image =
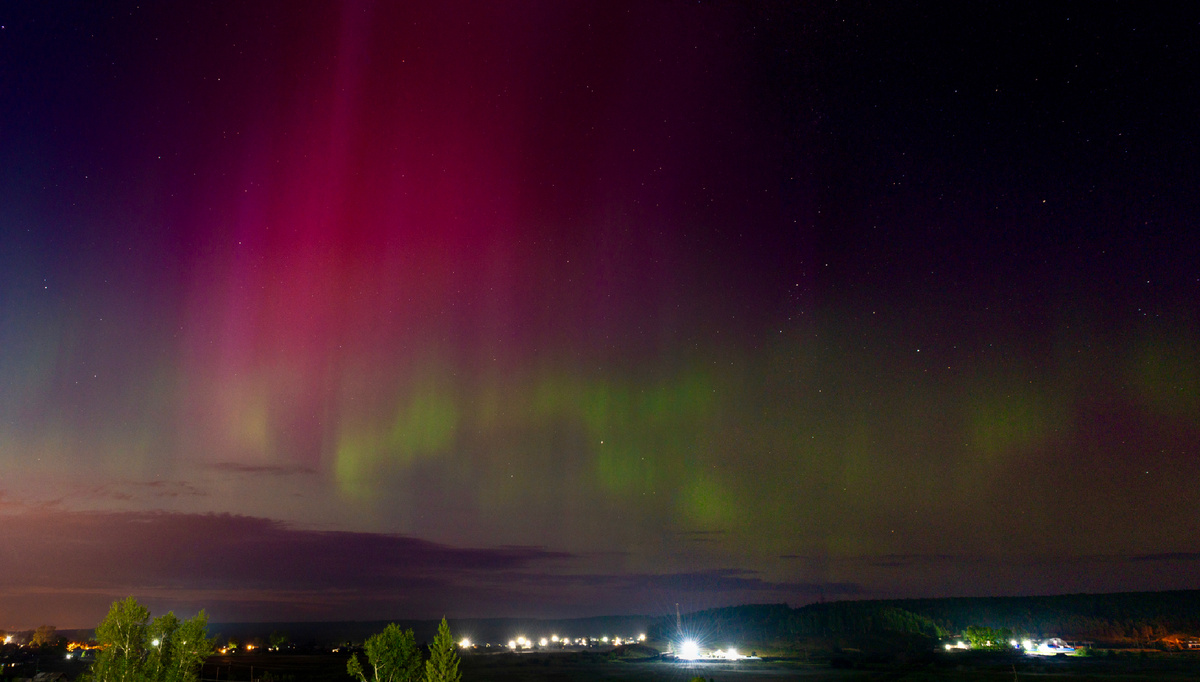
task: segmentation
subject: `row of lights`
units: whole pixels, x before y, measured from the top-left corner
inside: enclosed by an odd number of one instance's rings
[[[521,636],[507,642],[507,648],[514,650],[523,649],[530,649],[536,646],[544,648],[554,644],[564,646],[569,646],[573,644],[580,646],[599,643],[617,646],[624,644],[631,644],[635,642],[643,642],[647,639],[645,634],[641,634],[636,638],[631,637],[625,638],[604,636],[600,638],[589,638],[585,637],[572,639],[568,637],[561,637],[556,634],[549,638],[543,637],[534,642],[534,640]],[[461,648],[471,648],[473,644],[470,639],[465,637],[458,643]]]
[[[1024,639],[1020,642],[1014,639],[1009,641],[1009,645],[1014,649],[1022,650],[1028,653],[1060,653],[1073,652],[1074,648],[1056,638],[1052,638],[1036,644],[1032,639]],[[945,643],[944,648],[948,651],[957,649],[962,650],[971,649],[970,645],[959,640],[953,643]],[[990,646],[993,642],[989,641],[985,643]]]
[[[680,645],[678,658],[682,660],[696,660],[701,658],[700,648],[698,642],[691,639],[683,641]],[[707,655],[708,658],[730,660],[740,660],[747,657],[740,654],[735,647],[732,646],[725,650],[715,650]]]
[[[81,660],[85,656],[86,652],[91,649],[98,649],[103,648],[98,646],[90,646],[76,642],[68,642],[68,651],[65,655],[66,660],[70,660],[74,658],[77,651]],[[153,639],[150,644],[155,647],[159,647],[161,643],[159,639]],[[5,642],[6,644],[12,637],[8,636]],[[186,640],[181,643],[187,644]]]

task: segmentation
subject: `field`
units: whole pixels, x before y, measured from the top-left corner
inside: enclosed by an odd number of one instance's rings
[[[887,680],[923,680],[953,682],[961,680],[1063,682],[1173,680],[1200,680],[1200,655],[1182,654],[1088,658],[1077,657],[1035,658],[1016,656],[933,654],[917,658],[884,660],[834,658],[812,661],[785,658],[756,661],[682,663],[658,660],[635,662],[610,660],[604,653],[574,652],[570,653],[482,654],[464,656],[461,669],[464,682],[686,682],[697,676],[718,682],[779,682],[783,680],[826,681]],[[252,673],[254,682],[350,682],[345,673],[345,654],[215,656],[205,668],[205,682],[250,682]]]
[[[777,682],[794,679],[809,682],[870,680],[952,682],[975,680],[1002,682],[1025,680],[1044,682],[1127,682],[1155,680],[1200,680],[1200,652],[1166,654],[1132,653],[1124,656],[1043,658],[1002,655],[945,654],[938,652],[912,658],[831,657],[808,661],[796,658],[780,658],[755,661],[682,663],[659,660],[629,662],[612,660],[604,652],[569,652],[565,653],[477,654],[464,656],[460,669],[464,682],[687,682],[697,676],[718,682]],[[346,653],[307,654],[244,654],[212,657],[203,669],[204,682],[351,682],[345,671]],[[31,677],[35,671],[64,673],[72,681],[87,668],[78,661],[65,661],[59,654],[3,671],[3,681]]]

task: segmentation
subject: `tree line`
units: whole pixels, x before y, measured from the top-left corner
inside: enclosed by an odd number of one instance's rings
[[[207,636],[207,617],[203,609],[191,619],[181,620],[171,612],[150,620],[150,611],[132,596],[113,603],[105,619],[96,629],[96,639],[102,650],[80,682],[200,682],[200,672],[204,663],[216,651],[216,640]],[[364,668],[357,655],[353,653],[347,664],[347,673],[359,682],[460,682],[458,653],[447,622],[443,617],[426,661],[417,647],[412,629],[402,630],[394,623],[367,639],[364,647],[368,661],[368,670]]]
[[[753,641],[765,643],[794,641],[803,638],[837,637],[851,635],[877,635],[900,634],[935,638],[945,635],[945,630],[929,617],[892,605],[865,601],[843,601],[808,605],[794,609],[785,604],[766,604],[716,608],[692,613],[683,617],[684,629],[710,633],[715,637],[741,641]],[[659,620],[651,630],[657,638],[671,639],[677,627],[674,617]]]
[[[970,629],[980,642],[1007,641],[1018,634],[1035,637],[1059,636],[1074,639],[1150,642],[1171,635],[1200,636],[1200,590],[1183,591],[1042,596],[843,601],[811,604],[794,609],[785,604],[767,604],[717,608],[684,615],[684,628],[707,632],[737,640],[767,642],[814,638],[902,634],[934,639]],[[674,616],[659,619],[650,630],[657,637],[670,639],[677,628]]]
[[[1200,590],[1180,591],[1011,597],[964,598],[883,601],[874,603],[902,608],[929,618],[947,630],[960,633],[971,625],[1010,629],[1036,636],[1059,636],[1079,639],[1149,641],[1171,634],[1200,634]]]

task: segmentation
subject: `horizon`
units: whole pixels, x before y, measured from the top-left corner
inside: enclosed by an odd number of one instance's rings
[[[0,5],[0,408],[0,623],[98,624],[112,601],[133,593],[155,613],[199,611],[223,622],[379,620],[388,614],[551,617],[825,600],[1179,590],[1200,587],[1200,257],[1195,72],[1198,24],[1186,9],[1058,5],[1012,8],[949,4],[558,3],[217,2],[145,6],[121,0],[94,6]]]
[[[896,599],[849,599],[793,605],[786,603],[750,603],[655,615],[647,613],[631,613],[559,618],[534,618],[518,616],[410,618],[402,617],[362,620],[310,621],[246,621],[226,622],[208,621],[207,630],[212,636],[240,638],[267,636],[265,630],[297,626],[301,632],[283,632],[293,644],[316,641],[331,642],[335,639],[353,642],[373,634],[377,628],[390,624],[412,627],[431,636],[443,618],[456,628],[466,624],[476,626],[506,625],[508,631],[516,632],[534,627],[563,626],[577,622],[600,621],[641,621],[636,628],[639,634],[646,634],[659,621],[674,621],[678,616],[686,620],[700,618],[715,611],[734,611],[767,607],[781,607],[790,611],[799,611],[809,607],[853,603],[891,603],[922,602],[913,613],[919,613],[930,606],[927,602],[960,601],[979,601],[995,606],[996,601],[1052,600],[1082,597],[1144,597],[1182,593],[1200,594],[1200,589],[1134,592],[1062,593],[1050,594],[917,597]],[[59,635],[94,631],[95,627],[58,627],[48,623],[37,626],[3,629],[9,634],[30,633],[43,625],[52,625]],[[328,631],[318,636],[313,628],[343,628],[353,626],[349,631],[344,629],[330,640]],[[576,633],[590,637],[599,636],[601,632]],[[189,618],[197,614],[177,613],[180,618]],[[603,630],[603,634],[619,634],[611,630]],[[151,612],[151,618],[166,614]],[[473,636],[471,640],[478,644],[484,643]],[[626,627],[633,624],[626,623],[617,627]],[[470,633],[479,634],[477,628]]]
[[[210,618],[207,626],[209,630],[227,627],[283,626],[287,625],[306,626],[409,624],[419,623],[435,627],[443,617],[450,622],[509,622],[554,623],[624,619],[641,619],[652,621],[675,618],[676,614],[671,612],[656,615],[649,613],[608,613],[597,615],[554,617],[536,617],[507,615],[482,617],[446,615],[428,618],[394,617],[359,620],[289,620],[231,621],[214,621]],[[931,597],[921,596],[894,598],[872,598],[817,601],[794,605],[787,602],[762,602],[735,604],[678,612],[684,619],[719,610],[761,607],[784,607],[790,610],[799,610],[811,606],[842,603],[854,603],[959,600],[1050,599],[1063,597],[1148,595],[1184,592],[1200,592],[1200,588],[1170,590],[1048,593],[1013,595],[956,595]],[[59,632],[76,632],[94,630],[96,626],[58,626],[53,623],[40,622],[37,626],[21,626],[0,628],[10,633],[31,632],[44,625],[51,625]],[[174,614],[184,619],[197,615],[198,611],[193,613],[186,612]],[[168,612],[150,611],[153,618]]]

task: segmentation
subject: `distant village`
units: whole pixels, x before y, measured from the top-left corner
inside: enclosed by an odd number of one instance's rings
[[[673,667],[719,671],[722,679],[764,671],[780,674],[824,669],[916,665],[933,670],[965,670],[964,674],[1000,668],[1022,674],[1057,670],[1112,674],[1183,671],[1200,677],[1200,591],[1023,597],[828,602],[793,608],[785,604],[746,605],[652,618],[628,617],[551,622],[495,620],[456,621],[454,637],[443,619],[436,638],[418,621],[416,639],[411,629],[402,633],[414,659],[432,658],[430,641],[442,640],[441,650],[460,656],[466,671],[518,670],[511,679],[538,680],[534,668],[549,675],[564,666],[602,676],[609,665],[646,666],[649,672]],[[363,653],[370,657],[378,623],[334,623],[284,624],[220,624],[225,635],[200,635],[206,646],[191,659],[191,682],[343,682],[356,676],[347,670]],[[0,682],[74,682],[113,657],[113,650],[102,649],[98,640],[112,643],[110,620],[122,618],[142,627],[142,661],[154,660],[150,652],[167,651],[155,629],[165,617],[177,633],[181,623],[208,632],[202,617],[179,622],[171,613],[149,622],[149,612],[131,598],[114,604],[106,621],[94,629],[60,630],[47,624],[31,630],[0,632]],[[997,625],[961,625],[991,621]]]
[[[54,626],[41,626],[33,630],[17,631],[0,631],[0,677],[7,682],[64,682],[75,679],[90,665],[98,645],[93,641],[87,641],[91,630],[59,632]]]

